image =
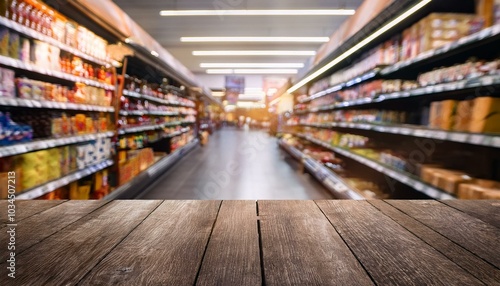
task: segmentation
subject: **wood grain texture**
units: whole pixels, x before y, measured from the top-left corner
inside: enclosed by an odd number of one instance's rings
[[[113,201],[65,228],[38,244],[28,249],[17,257],[16,285],[74,285],[81,279],[114,247],[153,211],[161,202],[157,201]],[[0,279],[0,285],[8,285],[8,278],[5,274]]]
[[[224,201],[220,209],[203,261],[200,273],[196,285],[261,285],[261,272],[259,252],[259,237],[257,225],[256,205],[256,201]]]
[[[318,205],[323,211],[359,260],[377,284],[382,285],[484,285],[482,283],[437,251],[365,201],[317,201]]]
[[[485,222],[448,206],[437,201],[401,201],[391,200],[387,202],[451,240],[499,268],[500,268],[500,230]]]
[[[17,222],[19,222],[31,216],[44,211],[65,202],[64,200],[55,201],[55,200],[51,201],[35,200],[16,200],[15,203],[16,209],[16,213],[15,218]],[[0,209],[2,210],[0,213],[0,222],[5,223],[7,220],[7,211],[2,211],[7,209],[8,201],[4,200],[0,200]]]
[[[446,200],[441,202],[466,213],[498,228],[500,228],[500,201],[496,200]]]
[[[16,242],[16,251],[17,255],[21,254],[23,251],[53,234],[95,210],[107,203],[106,201],[68,201],[66,202],[55,206],[44,211],[29,217],[21,221],[16,228],[16,235],[18,238]],[[0,255],[1,262],[8,258],[8,253],[3,251]],[[7,245],[7,238],[2,236],[0,240],[0,245]]]
[[[265,285],[373,285],[372,281],[337,233],[313,201],[258,201],[260,219],[263,260],[265,279]]]
[[[81,285],[193,285],[200,267],[205,249],[220,206],[221,201],[166,201],[155,211],[82,280]]]
[[[448,239],[425,225],[400,211],[392,206],[381,200],[373,200],[368,202],[412,233],[444,255],[471,274],[483,282],[488,285],[494,285],[500,282],[500,270],[468,251]]]

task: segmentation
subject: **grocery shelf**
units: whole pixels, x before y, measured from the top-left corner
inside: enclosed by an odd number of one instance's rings
[[[321,91],[310,96],[298,102],[303,103],[308,102],[313,100],[341,90],[345,88],[349,88],[353,86],[377,77],[380,73],[381,69],[378,67],[365,73],[359,76],[354,77],[354,78],[342,83],[340,83],[323,91]]]
[[[120,135],[131,133],[136,133],[146,131],[156,130],[161,129],[165,127],[168,127],[180,125],[189,123],[193,123],[194,122],[187,121],[184,121],[180,122],[174,122],[166,123],[155,125],[150,125],[133,127],[129,127],[120,129],[119,132]]]
[[[338,199],[347,199],[362,200],[365,198],[357,192],[357,191],[346,184],[343,179],[330,170],[322,164],[315,160],[307,156],[297,149],[287,144],[283,140],[279,140],[279,145],[293,157],[304,164],[304,167],[320,182]]]
[[[47,149],[62,146],[73,144],[86,142],[96,140],[100,138],[108,138],[113,137],[115,133],[110,131],[102,133],[73,136],[58,138],[40,140],[32,141],[34,142],[21,143],[10,146],[0,147],[0,158],[12,156],[34,151]]]
[[[399,71],[410,66],[414,65],[437,58],[441,57],[449,53],[455,52],[467,47],[496,38],[500,36],[500,24],[498,24],[493,26],[486,28],[476,33],[462,38],[457,41],[436,49],[425,52],[420,54],[416,57],[412,59],[404,61],[399,62],[389,67],[384,68],[381,72],[382,75],[386,75],[394,73]]]
[[[22,200],[27,200],[34,199],[51,192],[61,187],[65,186],[82,178],[90,175],[107,168],[113,165],[113,160],[107,160],[97,164],[92,165],[81,170],[76,171],[71,173],[70,174],[42,185],[25,191],[21,193],[16,195],[16,198]]]
[[[412,90],[377,95],[375,98],[365,98],[328,105],[295,112],[294,113],[299,115],[302,114],[312,113],[326,111],[338,110],[348,108],[355,106],[361,106],[376,103],[384,102],[390,100],[414,97],[449,92],[453,92],[470,89],[481,87],[495,86],[500,85],[500,75],[486,75],[480,77],[458,81],[417,88]]]
[[[62,102],[57,102],[41,100],[36,100],[26,99],[7,97],[0,97],[0,106],[24,107],[25,108],[44,108],[51,109],[74,110],[90,111],[101,112],[113,112],[116,110],[112,107],[99,106],[93,105],[81,104]]]
[[[299,124],[297,125],[321,128],[330,128],[334,127],[355,129],[375,131],[383,133],[387,133],[404,135],[425,138],[447,141],[470,144],[473,145],[500,148],[500,134],[488,134],[461,132],[449,131],[425,128],[416,126],[400,125],[390,125],[366,123],[336,122],[331,123],[307,124]]]
[[[182,102],[170,101],[166,100],[147,95],[127,90],[123,90],[123,95],[126,96],[136,98],[140,98],[166,105],[179,106],[195,108],[194,107],[193,105],[186,104],[180,103]]]
[[[455,197],[445,192],[427,184],[417,179],[414,179],[412,175],[403,171],[395,170],[380,163],[356,154],[346,149],[332,146],[330,144],[302,134],[295,134],[296,137],[302,138],[339,154],[357,161],[362,164],[371,168],[396,180],[411,187],[416,190],[432,198],[440,200],[451,199],[455,199]]]
[[[161,159],[127,183],[119,187],[104,198],[106,200],[110,200],[128,198],[133,198],[137,196],[139,192],[144,190],[168,169],[174,165],[178,161],[197,146],[198,146],[198,139],[195,139]]]
[[[82,52],[53,38],[46,35],[9,19],[0,16],[0,25],[4,26],[34,39],[42,41],[57,47],[58,48],[81,58],[95,63],[100,65],[107,66],[112,64],[108,62],[97,58]]]
[[[181,114],[177,112],[156,111],[138,110],[128,111],[120,110],[119,114],[123,116],[131,116],[129,115],[138,116],[149,115],[168,116],[176,116]]]
[[[50,70],[30,63],[26,63],[20,60],[7,57],[0,55],[0,65],[8,66],[14,68],[37,73],[43,75],[45,75],[64,80],[77,83],[83,83],[87,85],[114,91],[116,86],[103,83],[93,80],[77,76],[59,71]]]

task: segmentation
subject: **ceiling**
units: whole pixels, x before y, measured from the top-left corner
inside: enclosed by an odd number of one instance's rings
[[[347,16],[191,16],[163,17],[159,14],[161,10],[171,10],[262,9],[332,9],[345,8],[356,9],[364,0],[214,0],[172,0],[168,1],[150,0],[112,0],[119,6],[171,53],[175,57],[194,73],[205,73],[205,69],[199,67],[201,63],[304,63],[309,57],[299,56],[207,56],[195,57],[191,53],[195,50],[318,50],[322,43],[246,43],[242,44],[230,43],[182,43],[179,37],[207,37],[220,36],[233,37],[237,36],[312,37],[329,36],[346,20]]]

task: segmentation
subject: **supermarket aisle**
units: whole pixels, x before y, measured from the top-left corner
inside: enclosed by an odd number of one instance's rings
[[[278,147],[275,139],[260,131],[245,131],[231,128],[227,128],[217,132],[210,137],[208,145],[194,150],[173,167],[153,186],[149,188],[148,192],[138,198],[143,199],[222,199],[226,200],[247,199],[295,199],[299,200],[308,199],[328,199],[333,198],[321,185],[308,175],[300,173],[294,160],[282,160],[283,153]]]

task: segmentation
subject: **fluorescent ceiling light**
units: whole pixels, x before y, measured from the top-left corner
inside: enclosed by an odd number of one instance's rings
[[[297,74],[299,70],[293,69],[235,69],[234,72],[236,74]]]
[[[285,51],[273,50],[269,51],[263,50],[232,50],[230,51],[193,51],[192,54],[194,56],[313,56],[317,53],[314,51]]]
[[[355,9],[320,9],[312,10],[314,9],[306,10],[225,10],[217,9],[215,10],[164,10],[160,11],[160,16],[307,16],[349,16],[355,13]]]
[[[299,70],[295,69],[233,69],[207,69],[206,72],[208,74],[281,74],[279,75],[288,74],[297,74]]]
[[[325,43],[329,41],[329,37],[180,37],[181,42],[286,42],[309,43]]]
[[[233,70],[231,69],[207,69],[206,72],[208,74],[233,74]]]
[[[292,93],[330,69],[371,42],[381,35],[397,25],[398,24],[431,2],[433,0],[423,0],[417,4],[375,32],[351,48],[347,51],[318,70],[300,81],[289,89],[287,91],[288,93]]]
[[[200,66],[202,68],[303,68],[305,64],[301,63],[201,63]]]

